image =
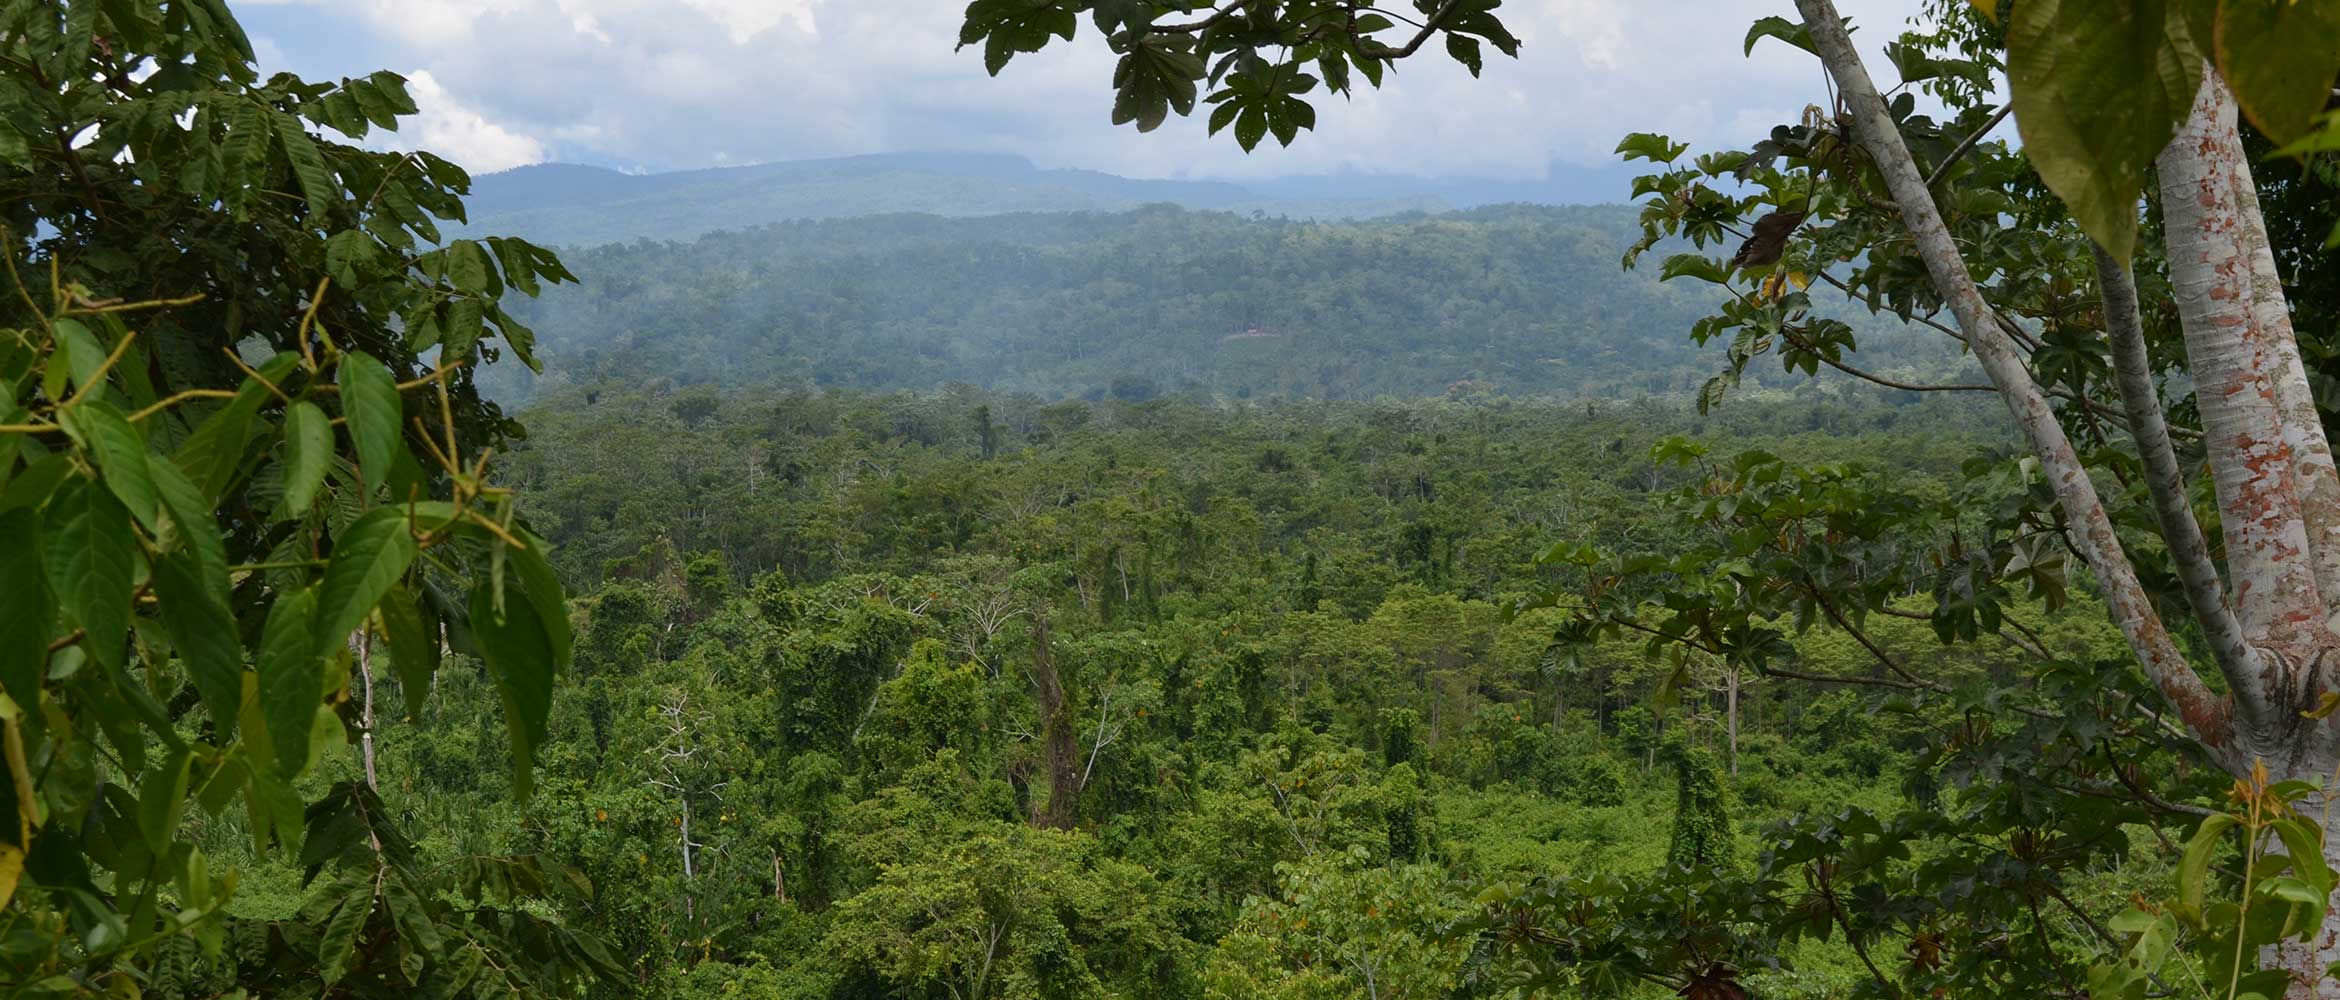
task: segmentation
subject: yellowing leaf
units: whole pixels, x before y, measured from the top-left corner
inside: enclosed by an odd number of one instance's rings
[[[2011,11],[2008,29],[2008,66],[2014,111],[2025,152],[2049,188],[2062,199],[2081,228],[2121,261],[2133,251],[2146,172],[2189,112],[2201,81],[2202,57],[2185,21],[2186,5],[2166,0],[2025,0]]]
[[[1969,0],[1971,5],[1986,18],[1994,22],[1998,21],[1998,0]]]
[[[2316,707],[2301,713],[2303,718],[2320,720],[2331,716],[2336,710],[2340,710],[2340,692],[2327,691],[2322,694]]]

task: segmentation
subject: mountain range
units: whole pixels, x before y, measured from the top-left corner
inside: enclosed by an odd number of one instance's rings
[[[1554,163],[1540,180],[1413,176],[1352,171],[1243,181],[1128,178],[1092,170],[1043,168],[1017,156],[955,153],[909,153],[806,160],[656,174],[632,174],[597,166],[561,163],[532,165],[476,178],[469,198],[470,224],[454,235],[517,235],[548,244],[572,247],[637,240],[686,240],[708,233],[786,221],[904,213],[965,217],[1027,212],[1124,211],[1152,204],[1302,219],[1359,219],[1415,212],[1433,213],[1499,203],[1583,204],[1625,201],[1633,169],[1620,165],[1591,168]]]

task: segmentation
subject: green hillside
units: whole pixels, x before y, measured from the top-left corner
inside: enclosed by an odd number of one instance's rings
[[[505,399],[626,372],[661,371],[678,382],[805,388],[924,389],[960,382],[1050,397],[1141,398],[1163,392],[1342,399],[1484,391],[1521,395],[1643,395],[1692,391],[1723,362],[1683,335],[1713,305],[1711,285],[1660,282],[1654,268],[1620,271],[1617,255],[1636,233],[1627,207],[1498,207],[1453,214],[1345,222],[1307,222],[1155,207],[1122,214],[1024,214],[978,219],[907,216],[798,222],[709,235],[688,243],[635,243],[574,252],[567,257],[584,282],[550,291],[522,314],[543,338],[548,374],[540,381],[507,364],[492,380]],[[1959,363],[1951,341],[1875,325],[1867,364],[1937,371]]]

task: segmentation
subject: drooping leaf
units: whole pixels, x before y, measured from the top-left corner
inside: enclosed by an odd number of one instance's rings
[[[234,398],[226,405],[206,418],[179,448],[173,459],[207,497],[216,498],[225,490],[243,460],[251,438],[251,424],[262,405],[272,397],[269,388],[259,380],[247,377]],[[255,369],[268,383],[280,383],[299,361],[297,354],[284,351]]]
[[[2324,0],[2226,0],[2216,5],[2215,48],[2218,69],[2252,124],[2281,146],[2307,134],[2313,122],[2331,100],[2334,80],[2340,77],[2340,4]]]
[[[470,599],[470,626],[504,705],[512,745],[516,793],[526,797],[531,786],[530,774],[534,748],[542,743],[549,715],[556,662],[550,639],[530,600],[505,601],[499,615],[492,584],[484,581],[474,587]]]
[[[394,450],[401,445],[401,403],[395,379],[383,364],[366,354],[353,352],[342,357],[338,371],[338,380],[344,412],[357,455],[358,466],[368,487],[378,487],[388,480]]]
[[[138,788],[138,821],[140,831],[149,843],[169,843],[174,837],[189,788],[191,756],[190,750],[182,749],[167,757],[162,764],[151,770],[140,780]]]
[[[332,207],[339,202],[338,188],[319,148],[298,117],[284,112],[271,112],[270,117],[281,146],[312,217],[319,220],[326,218]]]
[[[426,956],[435,957],[442,946],[443,939],[425,907],[420,894],[407,884],[403,876],[394,875],[385,879],[383,884],[382,901],[400,935],[411,946]]]
[[[37,709],[42,678],[49,656],[47,649],[54,613],[50,590],[41,564],[40,515],[34,510],[19,508],[0,513],[0,580],[6,583],[0,586],[0,687],[22,707]]]
[[[339,982],[347,973],[355,958],[357,937],[372,912],[375,897],[370,883],[361,883],[359,889],[348,894],[326,925],[318,940],[319,977],[329,984]]]
[[[572,628],[567,618],[565,591],[548,559],[549,543],[525,530],[518,532],[527,548],[506,550],[507,566],[516,571],[525,593],[544,628],[556,670],[565,671],[570,664],[573,642]]]
[[[379,607],[393,667],[401,687],[402,703],[410,714],[416,713],[427,698],[439,661],[439,642],[435,631],[422,614],[414,593],[402,586],[393,588],[382,597]]]
[[[2194,836],[2187,842],[2175,874],[2180,903],[2192,913],[2200,914],[2207,889],[2208,867],[2225,832],[2236,826],[2238,821],[2230,815],[2216,814],[2204,819]]]
[[[136,546],[129,513],[109,491],[84,478],[64,484],[50,503],[45,519],[42,553],[47,580],[63,609],[85,631],[84,646],[97,661],[117,668],[122,664],[130,618],[132,581],[136,571]]]
[[[406,522],[407,510],[399,507],[382,507],[368,512],[344,527],[334,540],[334,548],[319,591],[314,641],[318,650],[329,650],[340,645],[364,620],[403,575],[419,550]]]
[[[199,489],[174,462],[150,451],[148,455],[149,475],[170,522],[162,550],[187,553],[193,557],[200,572],[199,581],[224,605],[228,595],[227,565],[224,544],[211,506]]]
[[[282,503],[287,512],[296,515],[306,511],[321,488],[334,459],[333,435],[329,421],[321,409],[306,401],[300,401],[288,409],[285,427],[285,447]]]
[[[195,685],[195,693],[201,695],[222,740],[236,735],[236,703],[243,693],[244,647],[236,638],[235,619],[221,593],[203,580],[204,569],[187,553],[175,553],[154,561],[154,603],[162,614],[163,625]]]
[[[2146,173],[2190,110],[2201,82],[2202,55],[2187,29],[2183,3],[2172,0],[2024,0],[2009,15],[2007,62],[2013,105],[2025,152],[2051,190],[2063,200],[2082,229],[2121,261],[2127,261],[2133,250]]]
[[[1754,47],[1762,38],[1776,38],[1808,53],[1815,52],[1806,24],[1776,15],[1761,18],[1754,22],[1745,36],[1742,54],[1751,54]]]
[[[319,659],[325,651],[315,643],[316,595],[314,589],[304,588],[279,595],[264,625],[258,657],[259,707],[276,755],[277,772],[289,778],[298,774],[307,762],[311,730],[322,696]]]
[[[59,421],[71,437],[94,457],[104,483],[149,532],[159,533],[160,503],[149,470],[148,452],[144,439],[119,409],[103,399],[88,399],[62,411]]]

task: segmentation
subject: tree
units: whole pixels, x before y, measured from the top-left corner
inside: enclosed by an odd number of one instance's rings
[[[1677,800],[1667,855],[1667,865],[1690,870],[1728,868],[1735,852],[1727,789],[1713,751],[1702,746],[1678,745],[1671,749],[1676,764]]]
[[[383,808],[372,767],[375,666],[386,656],[410,710],[423,703],[447,648],[483,663],[503,701],[516,789],[523,794],[571,642],[563,587],[488,462],[515,427],[474,390],[473,371],[504,352],[528,362],[533,335],[501,310],[502,293],[570,279],[553,254],[517,240],[441,241],[436,220],[462,219],[463,170],[429,153],[381,153],[325,137],[324,129],[358,140],[416,111],[399,77],[386,73],[322,84],[256,74],[251,46],[221,2],[10,3],[0,8],[0,247],[7,292],[0,296],[0,580],[0,919],[11,929],[0,951],[15,983],[48,992],[131,991],[165,971],[157,956],[196,943],[228,980],[221,991],[562,991],[612,968],[599,944],[557,921],[562,874],[526,856],[442,862],[420,855]],[[283,920],[230,920],[241,846],[192,834],[241,805],[251,850],[304,869],[305,905]],[[333,762],[352,737],[368,751],[358,775]]]
[[[1850,328],[1812,315],[1803,287],[1816,278],[1905,317],[1921,317],[1970,349],[2021,432],[2054,507],[2048,530],[2081,558],[2145,676],[2206,756],[2241,780],[2265,773],[2322,788],[2340,767],[2340,676],[2330,667],[2340,642],[2329,623],[2340,604],[2340,487],[2237,123],[2237,112],[2293,155],[2340,149],[2340,116],[2323,112],[2340,69],[2340,9],[2254,0],[2023,0],[1998,19],[1999,3],[1932,5],[1947,32],[1906,34],[1887,49],[1904,80],[1891,101],[1876,85],[1830,0],[1797,0],[1802,21],[1760,20],[1747,43],[1774,37],[1819,56],[1841,97],[1756,147],[1644,179],[1647,237],[1627,261],[1671,234],[1703,246],[1736,232],[1747,240],[1728,261],[1689,253],[1667,261],[1668,274],[1755,286],[1693,331],[1698,340],[1732,335],[1731,370],[1700,398],[1712,403],[1752,358],[1776,347],[1786,365],[1896,383],[1850,365]],[[1185,5],[1070,2],[1037,6],[1004,2],[971,6],[962,43],[983,42],[994,73],[1014,54],[1074,35],[1077,12],[1089,12],[1118,53],[1116,118],[1148,129],[1193,105],[1198,82],[1214,85],[1212,131],[1231,125],[1247,150],[1270,130],[1285,144],[1314,119],[1301,95],[1320,82],[1301,67],[1315,61],[1329,90],[1345,94],[1351,66],[1375,82],[1386,65],[1444,33],[1451,55],[1476,70],[1480,38],[1510,53],[1491,0],[1420,0],[1421,21],[1402,47],[1374,40],[1396,24],[1331,0],[1231,3],[1188,21],[1162,23]],[[2156,378],[2135,265],[2143,203],[2155,192],[2171,318],[2193,386],[2198,442],[2213,481],[2215,537],[2193,505]],[[2321,901],[2303,937],[2271,955],[2305,997],[2340,955],[2340,930],[2320,934]],[[2149,516],[2120,523],[2090,465],[2142,486]],[[1686,147],[1649,135],[1629,137],[1619,151],[1670,165]],[[1954,128],[1914,115],[1914,84],[1964,112]],[[2328,893],[2340,841],[2326,840],[2320,857],[2287,862]],[[1976,150],[2011,110],[2024,136],[2023,152]],[[2180,642],[2198,634],[2220,684],[2205,681]],[[1705,182],[1728,174],[1763,188],[1751,198],[1726,194]],[[2012,101],[1990,109],[1995,69],[2005,69]],[[2075,308],[2071,292],[2047,276],[2095,291],[2095,309]],[[2159,602],[2150,584],[2164,565],[2177,586]],[[1774,212],[1745,230],[1740,216],[1767,204]],[[1964,612],[1944,602],[1945,625]]]

